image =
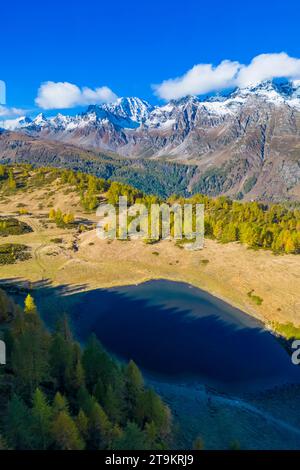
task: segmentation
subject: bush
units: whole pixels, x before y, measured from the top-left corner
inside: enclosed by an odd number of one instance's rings
[[[252,290],[247,293],[248,296],[255,304],[260,305],[262,304],[263,300],[262,298],[254,294],[253,295],[254,290]]]
[[[13,244],[10,243],[6,244],[0,245],[0,264],[4,265],[9,264],[13,264],[18,261],[22,261],[27,260],[31,258],[31,254],[28,252],[30,248],[25,245],[19,244]]]
[[[19,235],[26,233],[29,233],[33,231],[31,227],[29,225],[14,218],[0,218],[0,236]]]
[[[49,220],[55,222],[58,227],[67,228],[71,227],[74,223],[74,215],[71,213],[64,213],[59,209],[55,210],[53,207],[49,212]]]
[[[63,239],[61,238],[54,238],[50,240],[52,243],[60,244],[63,243]]]
[[[280,335],[283,336],[288,339],[300,339],[300,328],[299,326],[295,326],[292,322],[281,323],[277,322],[271,322],[270,325],[273,330]]]

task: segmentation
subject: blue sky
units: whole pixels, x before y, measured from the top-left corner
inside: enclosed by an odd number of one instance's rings
[[[7,83],[7,106],[32,109],[37,107],[34,102],[41,83],[49,81],[70,83],[91,88],[107,86],[118,96],[139,96],[153,103],[161,102],[153,92],[151,84],[159,84],[165,80],[183,75],[196,64],[205,63],[217,65],[225,59],[249,65],[253,57],[263,53],[285,52],[292,57],[299,58],[299,24],[300,4],[298,0],[274,1],[262,0],[243,1],[150,0],[107,1],[85,0],[81,2],[59,0],[40,2],[34,1],[3,2],[0,7],[1,33],[0,78]]]

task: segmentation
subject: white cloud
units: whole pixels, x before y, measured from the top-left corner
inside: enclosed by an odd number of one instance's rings
[[[255,57],[248,66],[242,66],[237,78],[237,85],[243,87],[273,78],[284,77],[291,79],[300,79],[300,59],[294,58],[287,55],[286,53],[282,52],[283,53],[266,54],[262,54]]]
[[[26,111],[22,109],[12,107],[8,107],[0,105],[0,117],[12,117],[19,116],[23,115]]]
[[[76,106],[80,106],[92,104],[98,104],[106,102],[111,102],[117,100],[117,95],[114,94],[111,89],[105,86],[94,89],[84,87],[81,89],[76,85],[66,82],[57,82],[47,81],[49,82],[42,83],[38,91],[38,95],[35,100],[35,102],[41,109],[54,109],[71,108]]]
[[[216,67],[213,67],[212,64],[203,64],[195,65],[194,67],[181,77],[167,80],[158,85],[154,86],[157,95],[164,99],[176,99],[188,95],[195,95],[207,93],[213,90],[219,90],[228,87],[233,86],[234,78],[238,71],[240,66],[239,62],[233,62],[225,60]]]
[[[200,64],[196,65],[182,76],[174,79],[169,79],[164,81],[158,85],[154,85],[154,89],[157,96],[167,100],[180,98],[187,95],[198,95],[237,86],[243,87],[255,84],[264,80],[268,80],[274,78],[284,77],[295,80],[300,79],[300,59],[291,57],[282,51],[282,53],[264,54],[259,55],[254,58],[248,66],[235,61],[225,60],[215,67],[211,64]]]

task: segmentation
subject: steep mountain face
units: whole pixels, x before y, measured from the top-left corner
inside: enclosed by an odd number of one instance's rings
[[[19,163],[29,163],[35,166],[47,166],[71,169],[93,174],[103,178],[119,181],[130,184],[148,194],[156,194],[164,198],[176,193],[185,196],[189,195],[188,187],[190,182],[197,170],[196,165],[188,165],[164,161],[137,158],[133,160],[112,154],[83,149],[70,144],[33,137],[24,133],[0,130],[0,164]]]
[[[198,191],[210,194],[225,194],[252,199],[256,198],[267,199],[298,198],[300,194],[300,82],[272,82],[268,81],[255,86],[236,90],[226,95],[215,95],[201,100],[196,97],[189,97],[170,102],[164,106],[154,107],[139,98],[120,98],[116,103],[89,107],[85,113],[75,116],[64,116],[60,114],[52,118],[45,118],[42,114],[31,120],[22,117],[18,122],[7,123],[2,127],[13,128],[40,138],[74,144],[86,148],[111,151],[130,158],[160,158],[197,165],[198,171],[193,174],[188,187],[190,191]]]
[[[125,119],[129,118],[132,122],[141,123],[146,121],[150,113],[154,108],[154,107],[144,100],[137,98],[119,98],[115,103],[102,105],[102,107],[108,111],[112,114],[122,117]]]

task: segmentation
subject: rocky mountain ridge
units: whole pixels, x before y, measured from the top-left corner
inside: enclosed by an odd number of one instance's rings
[[[119,98],[115,103],[90,106],[85,113],[74,116],[59,114],[53,117],[47,117],[42,114],[33,119],[23,117],[16,121],[2,122],[2,127],[20,132],[36,138],[62,142],[97,151],[114,152],[123,157],[134,159],[159,159],[196,165],[198,169],[190,180],[187,190],[194,190],[211,194],[224,194],[252,199],[297,199],[300,195],[300,81],[266,81],[251,87],[235,90],[228,93],[199,98],[192,96],[169,102],[161,106],[154,106],[138,98]]]

